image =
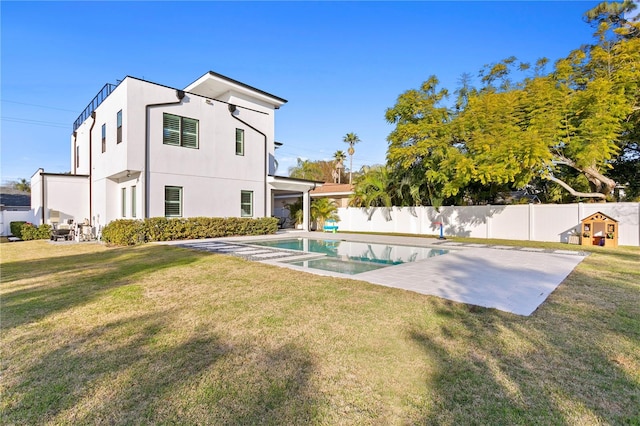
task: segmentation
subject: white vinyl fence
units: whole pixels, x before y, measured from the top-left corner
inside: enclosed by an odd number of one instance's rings
[[[414,234],[439,235],[440,229],[439,222],[443,224],[444,236],[453,236],[558,242],[567,242],[569,233],[579,230],[581,220],[597,212],[601,212],[619,221],[619,245],[640,246],[640,203],[579,203],[562,205],[548,204],[466,206],[443,206],[438,211],[432,207],[399,207],[366,209],[350,207],[338,209],[340,231],[405,233]]]
[[[23,221],[27,222],[36,223],[36,218],[34,214],[33,210],[25,211],[14,211],[4,210],[0,212],[0,236],[7,236],[11,235],[10,227],[10,223],[14,221]]]

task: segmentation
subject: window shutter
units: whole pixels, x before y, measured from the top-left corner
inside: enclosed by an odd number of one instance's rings
[[[198,148],[198,121],[194,119],[186,118],[182,118],[182,146],[192,148]]]
[[[180,145],[180,117],[173,115],[164,113],[163,116],[163,143],[171,145]]]

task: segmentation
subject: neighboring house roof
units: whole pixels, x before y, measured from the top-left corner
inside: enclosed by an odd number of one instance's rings
[[[329,196],[340,195],[345,196],[353,194],[353,185],[349,184],[325,183],[323,186],[315,188],[314,190],[310,191],[310,196]]]
[[[232,89],[240,93],[244,93],[252,97],[260,99],[265,102],[271,104],[276,109],[288,102],[287,100],[251,86],[212,71],[209,72],[187,86],[184,91],[215,99]]]
[[[0,205],[11,207],[30,207],[31,203],[31,197],[30,193],[19,191],[13,189],[1,188],[0,191]]]

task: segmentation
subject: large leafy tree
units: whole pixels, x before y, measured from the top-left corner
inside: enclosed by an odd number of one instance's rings
[[[533,74],[518,83],[512,80],[513,71],[525,72],[531,68],[528,64],[517,64],[513,57],[487,67],[481,73],[483,87],[474,90],[465,77],[454,107],[444,105],[449,91],[438,88],[438,79],[432,75],[418,90],[410,90],[400,95],[395,106],[387,110],[386,119],[397,126],[389,136],[388,164],[393,169],[411,170],[406,175],[413,177],[413,187],[425,187],[429,204],[436,204],[443,199],[457,196],[471,185],[510,185],[521,188],[536,178],[542,178],[558,184],[575,196],[605,199],[617,183],[607,173],[616,163],[619,153],[637,145],[640,71],[640,25],[620,17],[634,6],[628,2],[613,8],[605,4],[586,14],[587,20],[597,25],[594,44],[572,52],[568,57],[557,62],[552,72],[545,75],[542,71],[547,61],[543,59],[536,63]],[[582,180],[569,179],[572,175],[569,170],[576,171]]]
[[[326,161],[322,160],[316,161],[304,160],[298,157],[297,164],[289,169],[289,176],[294,178],[312,180],[327,182],[331,182],[333,179],[333,175],[335,168],[333,161]]]

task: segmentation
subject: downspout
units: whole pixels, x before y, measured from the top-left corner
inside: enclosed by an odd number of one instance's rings
[[[76,152],[77,148],[77,131],[73,131],[73,146],[72,150],[73,164],[73,174],[74,176],[77,172],[77,156]]]
[[[42,217],[42,223],[40,224],[44,225],[45,223],[45,208],[46,210],[45,201],[45,180],[44,171],[41,171],[40,175],[41,177],[41,191],[42,211],[41,215]]]
[[[150,160],[149,155],[150,140],[149,139],[149,108],[152,107],[180,104],[185,96],[185,91],[176,89],[176,96],[178,101],[150,104],[145,105],[145,153],[144,186],[144,217],[145,219],[149,218],[149,196],[150,192],[149,187],[150,174],[149,167]]]
[[[263,194],[264,201],[264,205],[263,209],[265,218],[272,215],[267,215],[267,168],[268,154],[267,149],[268,139],[266,134],[239,118],[232,114],[237,110],[237,106],[233,104],[229,104],[228,107],[231,117],[239,121],[248,127],[260,134],[264,137],[264,157],[263,166],[264,174],[263,172],[264,184],[264,196]]]
[[[316,189],[317,184],[314,182],[313,188],[311,188],[306,192],[308,192],[309,204],[309,218],[306,231],[310,232],[311,230],[311,197],[310,192]]]
[[[96,113],[94,110],[91,114],[93,121],[89,131],[89,224],[93,227],[92,204],[92,131],[95,125],[96,121]]]

